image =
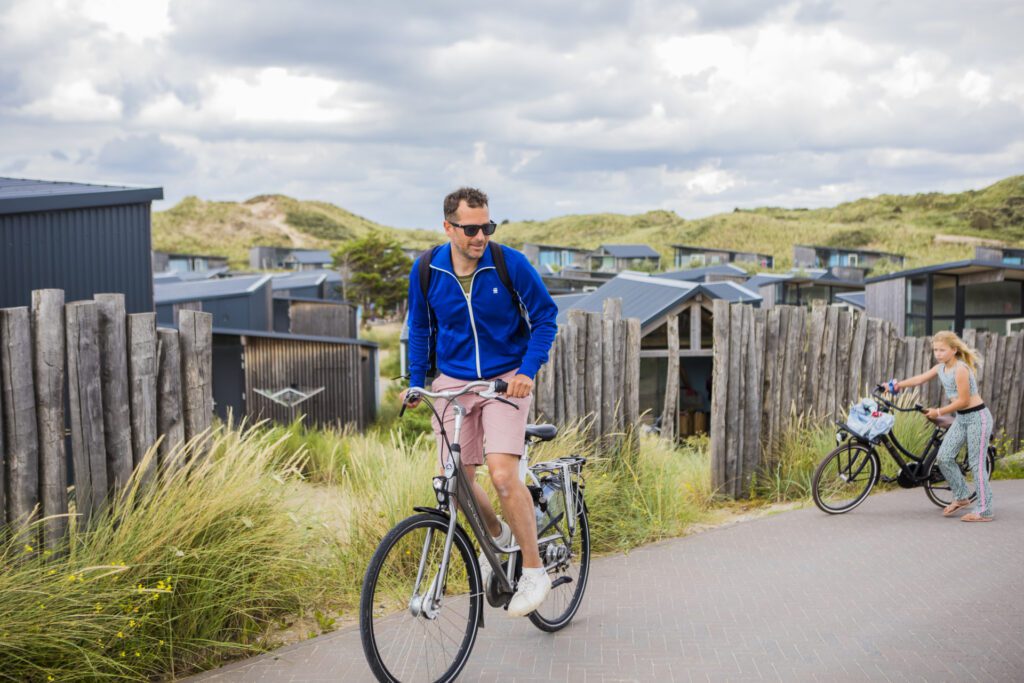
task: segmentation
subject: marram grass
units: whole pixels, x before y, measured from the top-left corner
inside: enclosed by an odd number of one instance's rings
[[[347,621],[354,618],[366,564],[384,534],[418,505],[434,505],[430,480],[437,470],[437,448],[431,435],[379,430],[360,434],[344,430],[310,430],[298,422],[285,426],[218,426],[210,436],[208,455],[199,458],[184,449],[173,458],[183,466],[167,468],[156,486],[144,486],[137,480],[85,530],[72,521],[66,547],[43,553],[34,539],[39,525],[0,542],[0,681],[147,680],[180,676],[265,648],[272,625],[305,614],[315,614],[321,631],[332,627],[334,614]],[[530,452],[534,462],[576,453],[589,457],[584,472],[594,551],[615,552],[684,533],[691,523],[705,520],[716,506],[706,439],[691,439],[677,448],[651,435],[620,436],[616,444],[599,452],[576,426]],[[755,498],[774,501],[807,499],[812,470],[834,444],[834,428],[804,420],[784,436],[774,458],[753,486]],[[928,431],[915,415],[897,422],[897,434],[909,445],[918,445]],[[637,448],[621,447],[632,438]],[[489,488],[485,472],[478,477]]]
[[[5,540],[0,551],[0,679],[16,681],[133,680],[167,677],[201,668],[256,647],[269,621],[277,616],[297,612],[323,596],[322,568],[310,560],[310,549],[316,542],[307,529],[290,517],[284,503],[287,487],[300,469],[302,454],[281,458],[282,445],[267,439],[259,430],[218,428],[211,434],[209,454],[167,471],[156,486],[143,486],[134,478],[123,495],[83,529],[72,521],[66,547],[42,553],[34,541],[37,526]],[[183,463],[193,456],[183,449],[175,459]]]

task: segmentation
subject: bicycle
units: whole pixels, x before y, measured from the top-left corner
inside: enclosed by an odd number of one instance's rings
[[[454,681],[469,659],[479,628],[484,627],[483,599],[493,607],[508,608],[523,566],[518,544],[499,548],[487,532],[461,463],[460,434],[466,411],[457,399],[475,389],[482,397],[512,403],[498,396],[508,389],[505,381],[472,381],[460,389],[437,393],[414,387],[408,394],[425,400],[443,425],[433,401],[444,400],[454,411],[454,429],[451,441],[442,429],[443,474],[432,478],[437,507],[415,507],[416,514],[398,523],[381,541],[366,570],[360,599],[360,628],[364,655],[378,681]],[[533,497],[538,523],[538,547],[543,562],[552,578],[552,589],[542,605],[527,617],[539,629],[553,633],[567,626],[580,607],[589,574],[590,536],[582,473],[586,460],[583,456],[569,456],[528,466],[528,447],[533,443],[555,439],[557,432],[555,425],[527,425],[527,449],[520,461],[520,475]],[[493,572],[488,586],[482,586],[482,575],[470,537],[459,522],[460,510]]]
[[[837,427],[836,440],[839,445],[818,464],[812,479],[812,496],[818,508],[829,514],[840,514],[848,512],[860,505],[879,481],[895,482],[902,488],[924,487],[928,499],[939,507],[945,507],[954,500],[951,489],[935,462],[945,433],[955,420],[952,416],[942,416],[930,420],[935,427],[921,454],[913,453],[903,446],[892,432],[888,431],[872,439],[864,437],[842,420],[834,420]],[[908,408],[901,407],[884,397],[885,388],[878,384],[872,393],[882,412],[925,412],[924,407],[918,404]],[[897,477],[883,477],[878,447],[884,448],[895,462],[899,470]],[[987,475],[991,475],[997,455],[996,446],[989,444],[985,465]],[[966,451],[962,450],[955,461],[965,475],[970,471]],[[977,496],[975,491],[971,496],[972,500]]]

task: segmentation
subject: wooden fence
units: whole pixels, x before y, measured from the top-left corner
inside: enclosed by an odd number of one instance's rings
[[[607,437],[623,433],[628,425],[635,425],[639,419],[640,349],[640,323],[638,319],[622,319],[622,299],[607,299],[603,314],[570,309],[566,324],[560,325],[555,342],[549,354],[549,362],[543,366],[536,377],[535,396],[531,419],[535,421],[550,421],[560,425],[583,421],[587,424],[593,438]]]
[[[844,416],[852,402],[867,394],[874,385],[894,377],[905,378],[925,371],[934,365],[930,338],[902,337],[890,323],[834,307],[816,306],[811,312],[802,307],[778,306],[765,310],[719,300],[714,302],[714,357],[711,428],[712,485],[727,495],[742,497],[749,491],[752,476],[763,463],[763,454],[770,458],[780,437],[798,416],[814,416],[824,419]],[[1024,339],[1022,333],[1008,336],[965,330],[964,340],[979,351],[983,361],[978,374],[979,390],[993,414],[997,437],[1005,438],[1014,448],[1024,440]],[[921,403],[938,406],[943,398],[938,381],[918,388]]]
[[[65,303],[63,290],[34,290],[31,307],[0,308],[0,525],[21,526],[41,516],[47,518],[43,530],[45,546],[54,548],[66,531],[69,506],[66,441],[70,437],[74,508],[83,524],[124,484],[160,435],[164,435],[154,467],[174,448],[210,427],[212,416],[212,319],[209,313],[182,310],[178,330],[156,329],[155,313],[125,314],[124,294],[97,294],[92,301]],[[142,475],[151,479],[155,473],[152,469]]]

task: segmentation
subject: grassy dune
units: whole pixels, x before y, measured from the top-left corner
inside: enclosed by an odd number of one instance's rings
[[[517,247],[528,241],[592,248],[604,243],[647,243],[660,251],[671,266],[672,244],[681,243],[773,254],[778,270],[791,266],[793,243],[801,243],[872,249],[906,254],[909,268],[972,256],[976,240],[998,240],[1013,244],[1024,243],[1024,176],[1014,176],[980,190],[952,194],[882,195],[815,210],[768,207],[721,214],[689,221],[670,211],[654,211],[637,215],[604,214],[570,215],[543,221],[520,221],[502,225],[495,239]],[[400,229],[384,226],[325,202],[303,201],[280,195],[263,195],[244,202],[209,202],[191,196],[174,207],[153,215],[154,249],[227,255],[234,267],[246,267],[249,247],[259,245],[287,245],[334,250],[346,242],[376,231],[393,237],[405,246],[423,247],[440,242],[441,236],[437,231]]]

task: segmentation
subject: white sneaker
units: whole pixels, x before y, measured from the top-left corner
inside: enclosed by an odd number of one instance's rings
[[[508,616],[517,617],[524,616],[536,610],[544,601],[551,589],[551,580],[545,568],[535,568],[533,569],[523,569],[521,578],[518,583],[517,590],[510,602],[508,608]]]
[[[501,533],[496,537],[492,537],[495,543],[502,547],[508,547],[514,544],[514,537],[508,524],[503,520],[498,519],[501,525]],[[482,576],[482,584],[485,591],[486,591],[493,572],[491,566],[483,552],[481,551],[478,560]]]

